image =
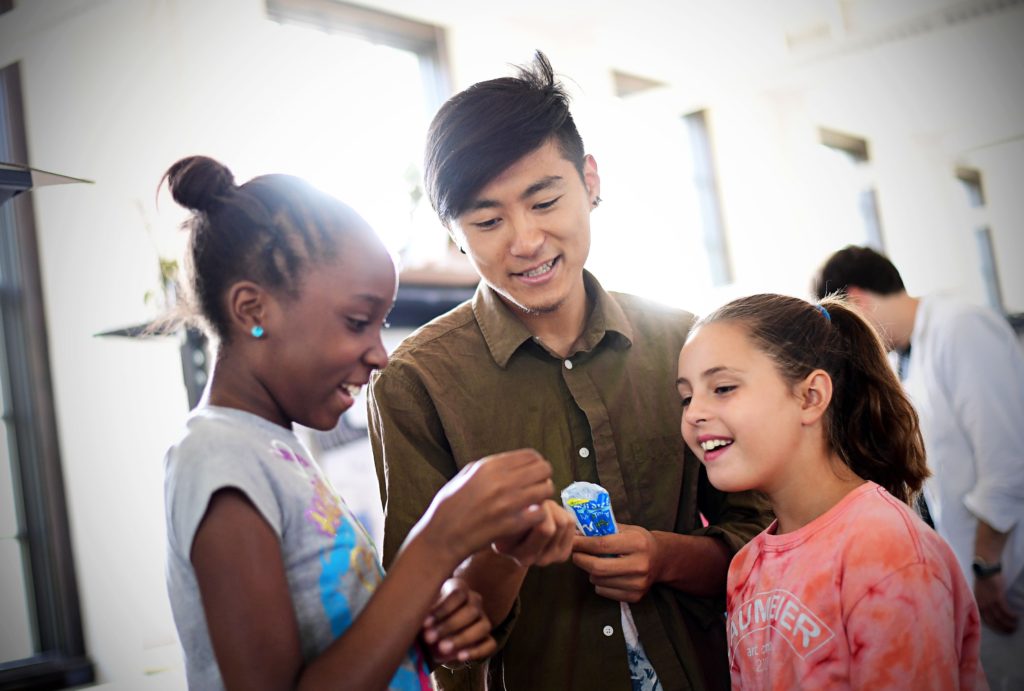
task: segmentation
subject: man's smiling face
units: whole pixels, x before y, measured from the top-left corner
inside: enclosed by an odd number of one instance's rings
[[[599,181],[595,161],[589,156],[585,159],[583,180],[574,165],[563,157],[556,141],[551,139],[501,173],[480,190],[466,210],[453,220],[451,231],[484,281],[508,303],[528,313],[536,314],[556,312],[567,302],[585,299],[582,271],[590,249],[590,213],[599,190]]]

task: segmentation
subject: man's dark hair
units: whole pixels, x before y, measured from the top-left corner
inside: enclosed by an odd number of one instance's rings
[[[551,65],[543,53],[537,50],[532,65],[517,67],[517,77],[506,77],[477,83],[452,97],[442,106],[434,118],[428,131],[424,170],[426,193],[445,226],[468,208],[475,194],[510,166],[554,137],[564,158],[573,163],[582,178],[585,154],[582,141],[569,111],[569,99],[562,85],[556,81]]]
[[[882,296],[905,292],[905,287],[899,272],[889,259],[880,253],[868,247],[850,245],[836,252],[828,258],[818,271],[812,282],[812,290],[819,300],[832,293],[845,294],[848,287],[853,286]]]

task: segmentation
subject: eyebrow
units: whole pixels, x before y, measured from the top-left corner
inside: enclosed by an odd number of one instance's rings
[[[729,367],[723,365],[719,365],[706,370],[700,375],[703,380],[719,372],[726,371],[737,371]],[[684,377],[679,377],[676,381],[677,386],[681,384],[687,384],[691,383]]]
[[[564,180],[562,176],[555,175],[553,176],[547,176],[528,186],[520,195],[520,200],[524,200],[534,195],[539,192],[554,186],[558,181]],[[501,205],[495,199],[475,199],[466,210],[470,211],[497,207]]]
[[[370,303],[374,306],[383,304],[387,301],[378,295],[371,294],[365,293],[354,296],[358,299],[364,300]]]
[[[547,176],[529,186],[520,196],[521,201],[539,192],[549,188],[563,179],[561,176]]]

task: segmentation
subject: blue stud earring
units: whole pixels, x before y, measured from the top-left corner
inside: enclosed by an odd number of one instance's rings
[[[251,328],[251,333],[253,337],[259,339],[263,337],[265,332],[263,327],[260,325],[256,325]]]

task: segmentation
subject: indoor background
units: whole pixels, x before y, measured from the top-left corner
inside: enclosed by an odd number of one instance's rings
[[[1024,311],[1024,2],[1013,0],[662,0],[483,3],[470,0],[367,0],[358,6],[327,0],[0,0],[0,160],[89,181],[51,185],[46,175],[0,167],[0,189],[36,186],[0,207],[3,411],[0,457],[0,686],[28,676],[88,680],[108,689],[184,689],[183,667],[164,586],[163,453],[178,433],[206,373],[205,349],[180,333],[140,339],[132,334],[172,303],[185,214],[157,185],[166,167],[182,156],[199,153],[223,160],[241,181],[265,172],[294,172],[351,204],[378,230],[402,265],[403,285],[391,346],[431,313],[472,290],[472,272],[450,245],[422,193],[422,133],[445,97],[481,79],[505,76],[541,48],[566,82],[581,133],[601,172],[603,205],[594,214],[590,268],[606,286],[702,313],[736,295],[769,290],[808,297],[810,275],[827,254],[847,244],[872,244],[893,258],[913,295],[941,291],[1015,315]],[[335,434],[309,437],[342,493],[377,533],[380,502],[358,409]]]

